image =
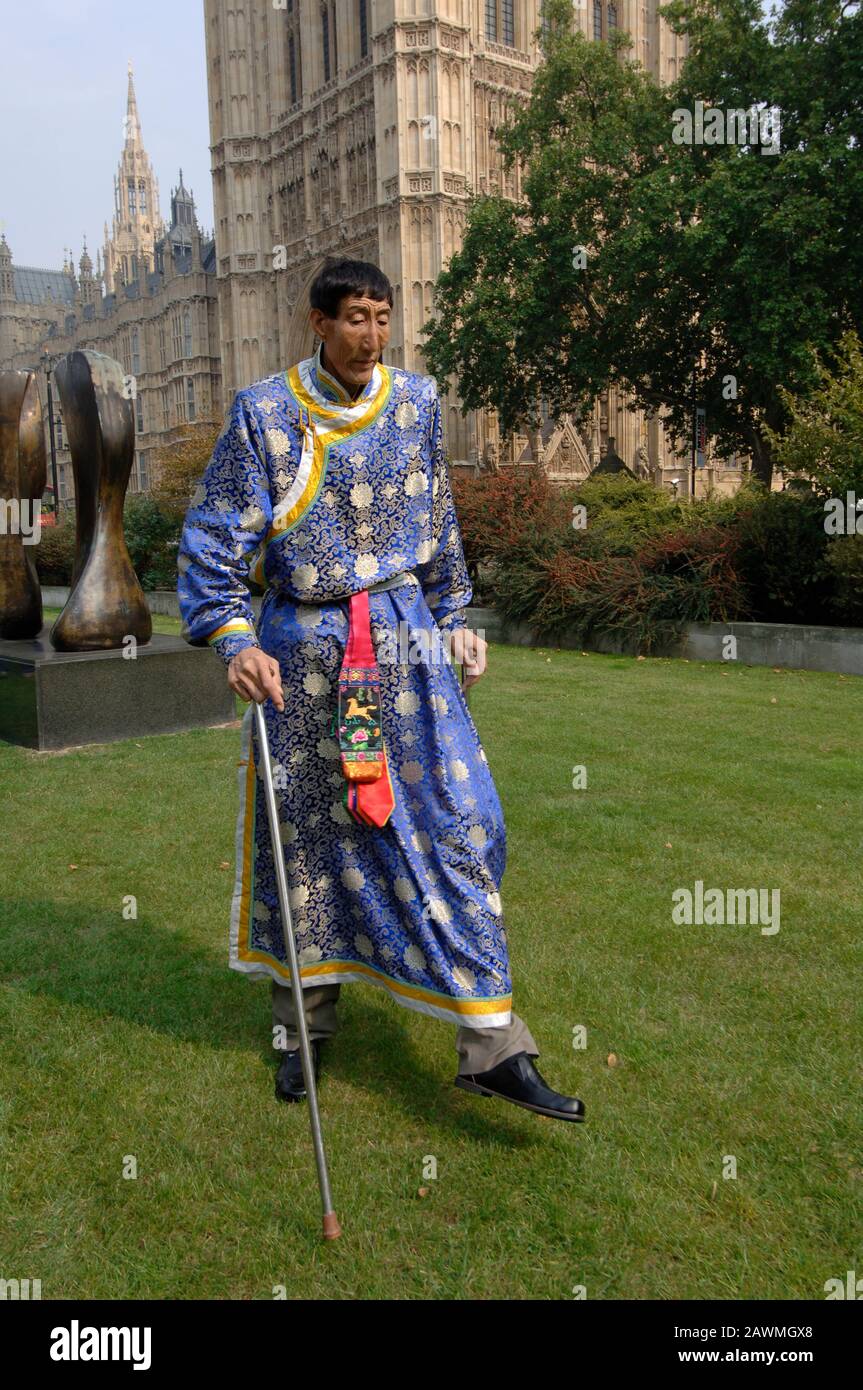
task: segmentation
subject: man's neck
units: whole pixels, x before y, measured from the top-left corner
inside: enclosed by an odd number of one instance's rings
[[[365,387],[363,383],[356,385],[345,382],[339,374],[332,366],[326,357],[323,340],[321,344],[320,360],[322,368],[335,378],[344,387],[353,401]]]

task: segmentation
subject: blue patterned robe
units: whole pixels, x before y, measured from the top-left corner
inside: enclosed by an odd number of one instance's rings
[[[362,980],[382,987],[406,1007],[468,1027],[504,1026],[511,1020],[511,985],[500,890],[507,857],[503,813],[487,760],[441,634],[464,624],[471,595],[442,440],[441,406],[434,378],[379,365],[356,401],[320,365],[320,347],[314,357],[238,392],[186,517],[178,557],[178,589],[184,637],[194,645],[211,644],[224,662],[251,643],[279,660],[286,711],[265,702],[290,900],[304,985]],[[339,672],[348,633],[348,595],[405,571],[416,576],[369,597],[372,637],[380,669],[382,728],[396,805],[385,827],[359,825],[347,811],[335,724]],[[242,972],[289,983],[252,705],[243,719],[236,877],[231,911],[230,966]],[[257,629],[244,576],[251,572],[266,588]]]

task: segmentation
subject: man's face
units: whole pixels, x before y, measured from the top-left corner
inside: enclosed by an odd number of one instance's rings
[[[315,309],[309,314],[312,327],[324,340],[324,352],[325,364],[330,372],[337,377],[352,395],[357,394],[370,380],[375,366],[389,340],[391,311],[389,303],[362,296],[348,295],[341,300],[336,318],[328,318],[321,310]]]

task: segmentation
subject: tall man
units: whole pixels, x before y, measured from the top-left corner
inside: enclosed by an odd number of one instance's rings
[[[500,891],[506,858],[506,833],[499,797],[453,664],[464,663],[466,686],[479,679],[486,667],[486,643],[466,626],[465,608],[472,598],[444,452],[440,401],[433,377],[385,366],[380,359],[389,339],[393,292],[388,278],[372,263],[335,259],[325,264],[310,289],[310,321],[320,340],[314,355],[237,393],[202,481],[191,499],[178,554],[178,590],[186,640],[211,645],[226,664],[231,688],[249,701],[264,701],[306,1011],[317,1075],[321,1043],[336,1030],[336,1003],[342,983],[361,980],[382,988],[399,1004],[457,1025],[458,1086],[570,1122],[585,1118],[582,1101],[553,1091],[532,1064],[539,1053],[529,1029],[511,1009],[511,983]],[[273,1021],[284,1048],[275,1094],[288,1101],[305,1097],[258,751],[251,704],[243,721],[236,876],[231,915],[230,967],[272,979]],[[249,572],[266,589],[256,632],[245,576]]]

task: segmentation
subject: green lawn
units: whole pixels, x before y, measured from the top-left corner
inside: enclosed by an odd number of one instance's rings
[[[509,853],[502,894],[513,965],[515,1007],[535,1032],[548,1082],[585,1099],[588,1123],[568,1126],[455,1090],[454,1030],[401,1008],[369,986],[343,988],[340,1032],[326,1053],[320,1094],[333,1190],[344,1238],[324,1247],[306,1109],[274,1101],[268,989],[226,968],[239,730],[199,731],[45,755],[0,744],[3,826],[0,1112],[0,1277],[41,1278],[43,1298],[268,1298],[283,1283],[289,1298],[568,1299],[583,1284],[589,1298],[823,1299],[824,1280],[862,1267],[859,1072],[863,680],[830,675],[492,646],[489,673],[469,695],[506,813]],[[780,888],[781,930],[768,937],[756,925],[674,926],[671,893],[700,879],[708,886]],[[572,790],[572,767],[587,765],[588,790]],[[574,1026],[587,1027],[587,1050],[572,1049]],[[123,1179],[124,1155],[136,1156],[138,1178]],[[128,894],[137,898],[137,920],[123,919]],[[437,1158],[437,1179],[422,1176],[427,1155]],[[736,1158],[737,1179],[722,1176],[727,1155]]]

